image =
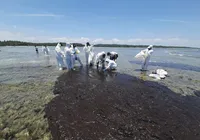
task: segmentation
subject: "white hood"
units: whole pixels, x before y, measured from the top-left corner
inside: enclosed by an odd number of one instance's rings
[[[153,48],[153,45],[150,45],[146,48],[151,49]]]

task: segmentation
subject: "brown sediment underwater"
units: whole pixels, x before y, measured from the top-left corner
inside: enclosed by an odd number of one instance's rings
[[[55,84],[54,94],[59,94],[51,102],[47,104],[45,111],[53,138],[55,140],[75,139],[94,140],[100,139],[111,140],[158,140],[200,140],[200,98],[195,96],[181,96],[175,93],[166,87],[155,82],[147,81],[143,81],[135,77],[115,72],[101,72],[94,69],[83,68],[76,71],[67,72],[60,76]]]

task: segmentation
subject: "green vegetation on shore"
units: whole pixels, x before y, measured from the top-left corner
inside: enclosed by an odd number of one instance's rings
[[[55,43],[56,42],[52,43],[37,43],[27,42],[17,41],[13,41],[9,40],[11,41],[0,41],[0,46],[56,46],[57,44],[57,42]],[[97,44],[93,46],[98,47],[117,47],[132,48],[137,48],[135,47],[139,48],[137,47],[141,48],[145,48],[149,45],[135,45],[119,44]],[[177,46],[168,46],[156,45],[153,47],[158,48],[193,48],[193,47]],[[84,45],[85,44],[78,43],[72,43],[75,44],[76,46],[83,47]],[[64,42],[60,42],[62,46],[64,46],[67,44]]]
[[[122,47],[126,48],[124,47],[129,48],[137,48],[135,47],[140,48],[145,48],[149,46],[150,45],[134,45],[120,44],[96,44],[95,47]],[[154,48],[191,48],[191,47],[177,46],[166,46],[158,45],[154,45]]]
[[[57,41],[56,43],[35,43],[29,42],[15,41],[10,40],[8,41],[0,41],[0,46],[56,46],[57,45]],[[85,46],[83,44],[79,43],[72,43],[78,46]],[[62,43],[61,41],[61,45],[64,46],[67,44],[63,42]]]

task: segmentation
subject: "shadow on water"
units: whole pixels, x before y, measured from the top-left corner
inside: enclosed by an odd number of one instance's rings
[[[193,71],[200,72],[200,67],[183,64],[175,63],[169,63],[155,62],[149,62],[149,65],[152,66],[159,66],[163,67],[172,68],[184,70],[188,70]],[[137,61],[129,61],[130,63],[137,64],[141,65],[141,62]]]
[[[144,81],[128,75],[115,72],[106,72],[104,73],[91,68],[84,68],[74,71],[67,72],[61,75],[55,83],[54,94],[59,94],[52,101],[48,103],[45,109],[46,115],[53,138],[62,140],[67,139],[89,139],[93,140],[100,139],[122,139],[131,140],[136,139],[147,140],[155,140],[159,139],[162,140],[171,139],[190,140],[188,139],[196,140],[200,140],[200,134],[199,130],[200,122],[200,98],[196,96],[181,96],[175,93],[166,87],[155,82],[149,81]],[[197,90],[196,94],[200,92]]]

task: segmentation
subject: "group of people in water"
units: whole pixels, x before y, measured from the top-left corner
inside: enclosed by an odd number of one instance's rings
[[[118,57],[118,53],[113,51],[111,52],[107,52],[107,54],[103,51],[98,53],[95,55],[94,51],[94,47],[88,41],[83,48],[83,50],[85,53],[86,65],[90,66],[94,66],[95,65],[99,70],[100,68],[104,71],[109,70],[115,70],[117,67],[117,63],[116,61]],[[63,51],[61,48],[61,43],[58,43],[56,47],[55,48],[56,58],[59,69],[60,70],[64,70],[62,69],[66,68],[69,70],[74,70],[75,63],[77,60],[80,64],[80,66],[83,66],[83,64],[79,56],[80,51],[76,46],[76,44],[71,43],[67,43]],[[135,56],[135,58],[142,58],[143,60],[141,70],[146,71],[149,63],[150,57],[152,55],[153,51],[153,45],[150,45]],[[43,45],[42,50],[45,55],[48,55],[50,50],[49,49],[47,46],[44,46]],[[37,47],[35,46],[36,53],[38,54],[39,52]]]
[[[116,61],[118,57],[118,54],[115,52],[108,52],[107,54],[108,58],[106,58],[106,54],[104,51],[100,52],[95,55],[94,52],[94,48],[92,44],[91,46],[89,42],[87,42],[83,48],[83,50],[85,53],[86,65],[87,65],[91,66],[96,65],[97,69],[101,68],[103,71],[108,70],[113,70],[117,68],[117,64]],[[59,69],[60,70],[64,70],[62,69],[66,66],[68,70],[74,70],[75,61],[78,61],[80,64],[80,66],[83,66],[83,64],[79,56],[80,51],[76,46],[75,44],[66,43],[66,47],[64,48],[64,52],[61,48],[61,44],[59,42],[55,48],[56,56],[56,57]],[[67,63],[64,63],[64,59],[65,61]]]

